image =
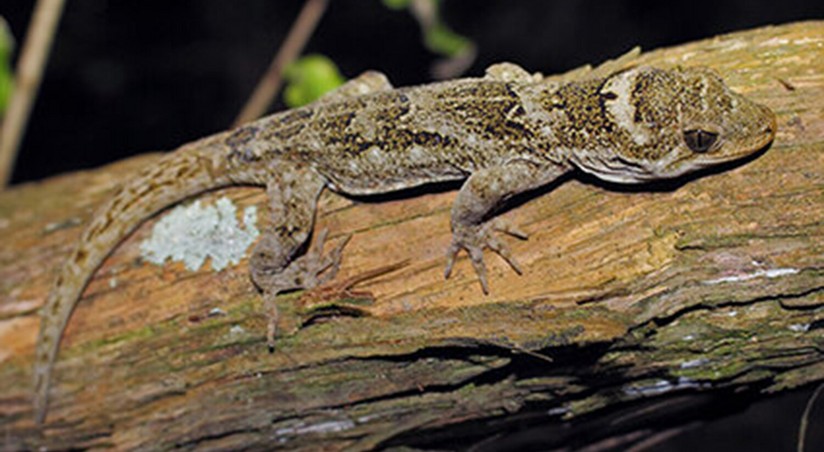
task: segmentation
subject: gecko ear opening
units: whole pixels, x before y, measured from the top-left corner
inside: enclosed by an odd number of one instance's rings
[[[688,129],[683,132],[684,141],[690,150],[697,153],[703,153],[713,149],[718,141],[718,133],[702,129]]]

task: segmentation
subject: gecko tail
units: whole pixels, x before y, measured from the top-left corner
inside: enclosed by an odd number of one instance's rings
[[[226,162],[227,148],[225,144],[225,134],[219,134],[186,145],[174,152],[168,154],[147,168],[136,178],[120,187],[111,200],[96,212],[91,222],[82,234],[75,248],[55,279],[42,311],[40,328],[36,348],[34,371],[34,413],[37,424],[42,425],[45,420],[48,408],[48,396],[54,365],[63,332],[80,296],[94,273],[115,247],[144,221],[161,210],[194,195],[236,183]]]

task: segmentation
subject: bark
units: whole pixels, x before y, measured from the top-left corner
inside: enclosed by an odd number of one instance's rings
[[[343,305],[333,291],[287,294],[280,305],[296,320],[272,355],[265,348],[265,318],[243,263],[215,273],[208,264],[194,273],[176,262],[160,266],[141,260],[140,247],[160,217],[150,220],[120,246],[96,273],[66,331],[57,367],[48,422],[41,435],[35,430],[30,406],[33,352],[40,309],[54,274],[96,206],[106,200],[117,183],[158,157],[151,155],[15,188],[0,195],[0,229],[5,235],[0,253],[0,442],[5,447],[225,448],[352,449],[398,446],[465,446],[522,426],[541,423],[572,428],[610,419],[638,437],[643,431],[616,412],[639,406],[676,408],[680,401],[745,390],[760,397],[824,379],[824,62],[824,22],[807,22],[740,32],[640,55],[637,63],[703,65],[717,69],[732,87],[778,112],[779,132],[774,144],[756,159],[677,182],[630,189],[574,178],[523,200],[502,217],[531,234],[527,241],[509,240],[525,272],[518,277],[498,258],[487,252],[492,294],[484,297],[466,258],[459,260],[451,280],[443,280],[444,253],[450,239],[449,210],[455,191],[427,191],[379,200],[351,200],[327,193],[321,199],[318,229],[329,228],[331,243],[351,234],[338,282],[398,263],[386,272],[357,283]],[[225,195],[241,208],[265,203],[260,189],[232,188],[199,197],[206,205]],[[608,433],[590,429],[588,442]],[[556,429],[555,446],[569,438]]]

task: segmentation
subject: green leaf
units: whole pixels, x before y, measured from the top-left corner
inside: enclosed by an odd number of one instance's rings
[[[450,29],[442,19],[440,14],[442,4],[441,0],[426,0],[428,6],[423,6],[416,8],[412,6],[412,0],[382,0],[384,5],[390,9],[396,10],[409,9],[420,25],[422,29],[424,45],[432,52],[451,58],[459,57],[472,47],[471,41],[467,38],[456,33]]]
[[[395,10],[399,10],[407,8],[410,4],[412,0],[382,0],[384,5],[388,8]]]
[[[424,39],[426,47],[431,51],[450,57],[456,56],[466,49],[469,44],[468,39],[454,32],[441,22],[426,30]]]
[[[284,102],[291,108],[305,105],[314,101],[327,92],[332,90],[341,85],[345,80],[334,63],[328,58],[322,55],[314,54],[300,58],[288,66],[283,74],[287,84],[284,90]]]
[[[14,40],[4,19],[0,16],[0,117],[4,113],[11,95],[13,84],[13,75],[10,62],[11,57],[14,46]]]

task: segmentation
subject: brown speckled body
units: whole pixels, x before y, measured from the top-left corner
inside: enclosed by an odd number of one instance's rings
[[[494,219],[491,214],[510,197],[548,183],[574,167],[608,181],[634,183],[676,177],[690,171],[744,157],[766,146],[775,135],[774,113],[730,91],[715,73],[706,69],[661,69],[637,66],[610,74],[593,73],[567,83],[552,83],[505,62],[488,68],[486,76],[394,90],[380,73],[369,72],[353,80],[314,104],[267,117],[236,129],[191,143],[164,157],[118,191],[96,215],[56,279],[43,311],[35,365],[35,412],[39,423],[45,419],[49,383],[61,336],[79,296],[92,274],[117,244],[146,219],[164,208],[202,192],[233,184],[265,185],[269,200],[269,225],[249,260],[252,279],[262,291],[270,317],[269,342],[273,345],[276,314],[273,298],[283,290],[314,287],[335,276],[342,246],[325,255],[315,251],[299,254],[312,232],[317,199],[324,188],[352,195],[378,194],[440,181],[465,180],[452,208],[453,241],[447,253],[447,278],[459,251],[467,250],[484,292],[489,292],[482,251],[487,247],[502,256],[518,272],[522,271],[495,230],[525,238],[525,234]]]
[[[564,158],[550,151],[554,145],[538,132],[539,124],[531,124],[525,116],[519,94],[504,82],[481,79],[466,79],[417,87],[376,92],[357,97],[318,103],[250,124],[237,130],[229,140],[234,148],[230,155],[230,163],[237,168],[282,160],[305,162],[329,180],[332,189],[354,194],[375,194],[439,181],[464,179],[478,169],[498,165],[516,157],[561,163]]]

